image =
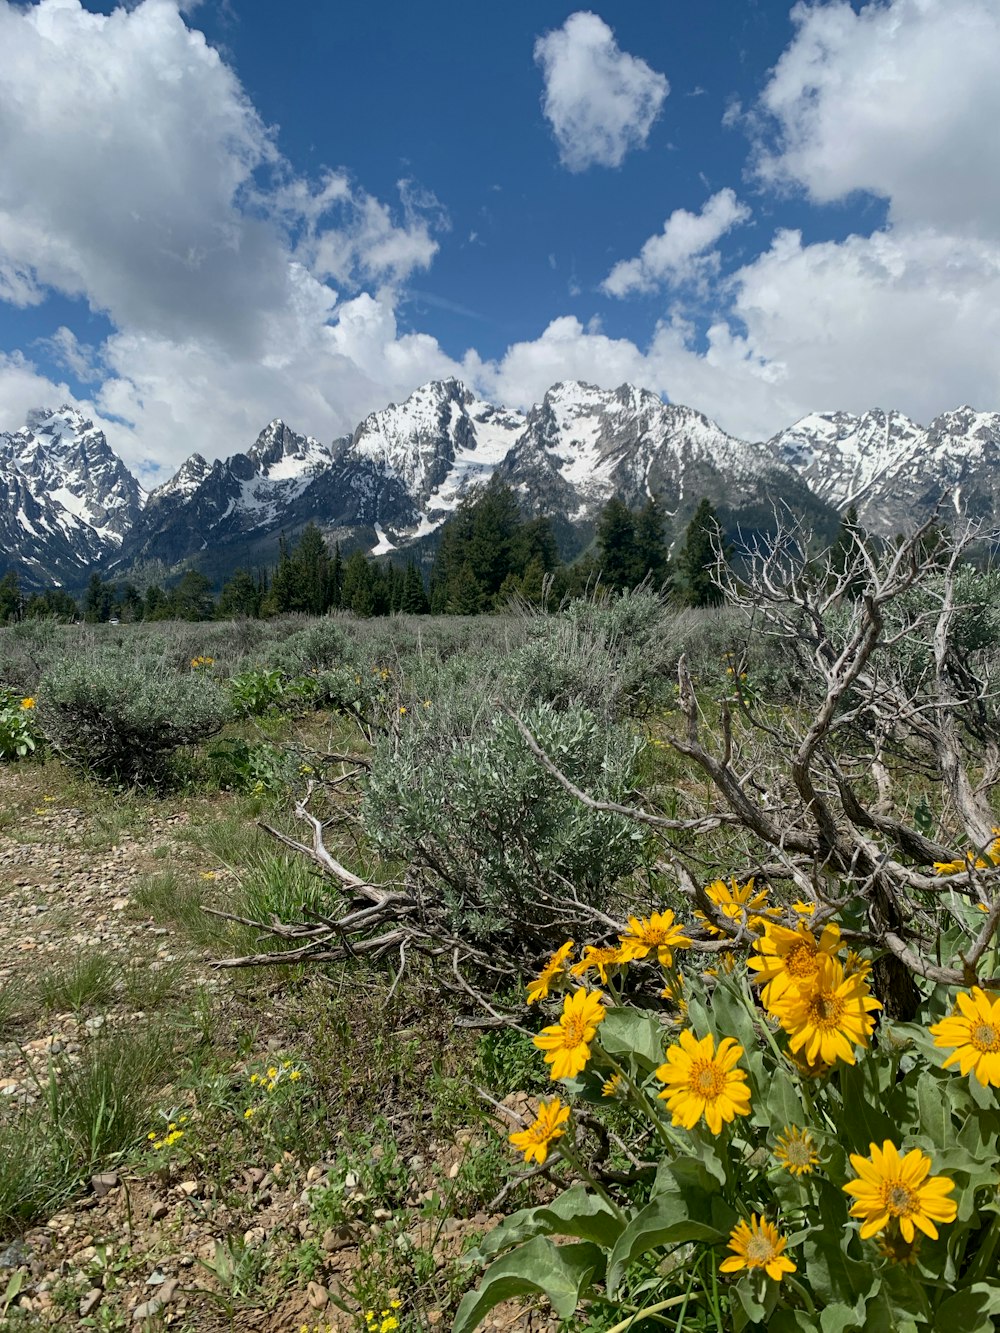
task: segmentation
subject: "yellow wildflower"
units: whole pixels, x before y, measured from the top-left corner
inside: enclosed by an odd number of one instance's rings
[[[32,697],[29,696],[22,699],[20,705],[21,709],[26,711],[34,709],[36,706],[36,700]]]
[[[772,1011],[788,1034],[792,1052],[801,1052],[810,1064],[818,1062],[831,1065],[839,1059],[850,1064],[855,1063],[854,1047],[867,1046],[874,1024],[871,1012],[882,1008],[882,1004],[871,996],[864,977],[859,974],[846,976],[839,960],[820,953],[814,983],[806,989],[794,987],[786,991],[772,1006]]]
[[[531,1162],[534,1158],[541,1166],[545,1161],[551,1144],[566,1133],[565,1125],[570,1115],[570,1107],[562,1103],[558,1096],[547,1102],[543,1100],[540,1104],[535,1121],[524,1131],[510,1134],[509,1141],[524,1154],[525,1162]]]
[[[766,1008],[771,1009],[789,989],[810,987],[815,983],[822,956],[836,957],[841,944],[839,927],[832,923],[825,926],[818,941],[806,925],[800,922],[794,930],[770,921],[764,927],[763,936],[754,942],[755,955],[748,959],[747,967],[759,975],[751,979],[753,984],[762,986],[761,999]]]
[[[935,1047],[954,1048],[943,1064],[944,1069],[957,1063],[963,1076],[973,1073],[982,1086],[1000,1087],[1000,996],[992,1001],[980,987],[974,986],[969,993],[959,993],[954,1013],[928,1029],[935,1038]]]
[[[795,1126],[785,1126],[783,1133],[778,1136],[774,1155],[786,1170],[795,1177],[810,1174],[819,1163],[816,1145],[810,1133]]]
[[[625,961],[645,959],[654,948],[661,966],[669,969],[673,964],[673,949],[690,947],[691,942],[680,923],[676,922],[673,911],[669,909],[661,913],[655,912],[645,919],[629,916],[629,931],[619,936],[622,954]]]
[[[712,1033],[699,1040],[690,1028],[680,1033],[678,1042],[667,1049],[665,1063],[656,1070],[656,1077],[667,1086],[657,1095],[666,1102],[675,1123],[691,1130],[703,1115],[712,1134],[720,1134],[723,1122],[731,1122],[736,1115],[747,1115],[750,1111],[750,1093],[745,1073],[735,1067],[744,1050],[733,1038],[723,1038],[716,1052]]]
[[[547,997],[551,986],[558,980],[568,978],[568,973],[565,964],[574,947],[574,942],[571,940],[566,942],[552,954],[539,975],[527,988],[527,1003],[531,1004]]]
[[[752,1213],[750,1221],[742,1220],[733,1228],[728,1245],[734,1254],[724,1259],[720,1266],[720,1272],[727,1273],[748,1269],[762,1269],[773,1281],[780,1281],[785,1275],[796,1271],[796,1266],[784,1253],[788,1240],[781,1235],[773,1224]]]
[[[745,926],[756,934],[763,926],[762,913],[771,916],[779,915],[779,909],[768,907],[767,902],[767,889],[754,891],[754,878],[750,879],[741,886],[733,876],[728,885],[720,879],[705,887],[705,895],[716,909],[718,915],[728,919],[735,926]],[[718,926],[701,911],[696,911],[694,915],[710,934],[720,938],[728,933]]]
[[[951,1223],[957,1215],[957,1203],[945,1197],[955,1189],[954,1181],[942,1176],[929,1177],[932,1159],[918,1149],[913,1149],[901,1157],[895,1145],[887,1138],[880,1149],[875,1143],[870,1143],[870,1157],[850,1154],[850,1160],[859,1178],[844,1185],[843,1190],[856,1199],[850,1209],[851,1216],[864,1219],[860,1232],[862,1239],[867,1239],[896,1222],[906,1242],[913,1242],[916,1227],[932,1239],[938,1236],[936,1223]]]
[[[590,1058],[590,1045],[605,1014],[602,992],[590,992],[581,989],[565,997],[562,1017],[557,1024],[546,1027],[533,1040],[535,1046],[545,1052],[545,1062],[551,1064],[550,1079],[556,1080],[575,1076],[585,1068]]]
[[[586,945],[580,961],[570,967],[569,972],[575,977],[583,976],[592,968],[596,969],[602,983],[607,984],[609,977],[617,973],[620,967],[625,965],[629,960],[624,949],[612,947],[598,947]]]

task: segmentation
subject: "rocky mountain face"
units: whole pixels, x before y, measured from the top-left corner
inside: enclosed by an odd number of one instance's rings
[[[1000,415],[959,408],[922,427],[896,412],[811,414],[764,443],[733,438],[702,414],[626,384],[611,392],[574,382],[556,384],[527,415],[487,403],[455,379],[424,384],[405,401],[369,415],[352,434],[325,445],[273,420],[247,451],[210,463],[196,453],[147,498],[98,430],[71,409],[33,413],[24,429],[0,436],[0,567],[16,562],[29,582],[81,583],[95,566],[119,577],[143,568],[167,572],[192,562],[219,578],[236,566],[273,561],[279,533],[291,537],[312,520],[334,538],[382,552],[418,543],[436,530],[473,486],[499,471],[529,512],[550,514],[567,554],[586,546],[603,503],[616,493],[634,507],[655,493],[679,526],[704,495],[745,532],[766,524],[776,501],[827,528],[852,503],[866,527],[889,536],[932,512],[942,500],[956,511],[991,522],[1000,516]]]
[[[88,571],[119,550],[126,535],[134,529],[141,516],[146,497],[140,485],[107,443],[104,433],[74,409],[64,406],[56,411],[42,410],[31,412],[24,427],[12,433],[0,432],[0,565],[17,562],[31,581],[72,584],[86,578]]]

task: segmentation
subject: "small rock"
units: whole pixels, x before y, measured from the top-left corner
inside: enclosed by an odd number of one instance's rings
[[[15,1238],[9,1245],[0,1252],[0,1270],[7,1269],[15,1269],[28,1262],[30,1255],[29,1249],[20,1238]]]
[[[120,1185],[120,1178],[116,1172],[105,1172],[92,1176],[91,1185],[95,1195],[99,1198],[103,1198]]]
[[[354,1237],[350,1227],[342,1226],[335,1229],[331,1228],[326,1230],[323,1234],[321,1242],[324,1250],[332,1252],[351,1246],[354,1242]]]
[[[318,1310],[324,1308],[327,1304],[329,1300],[329,1294],[326,1288],[314,1281],[310,1281],[307,1285],[306,1294],[307,1301],[311,1307]]]
[[[166,1280],[165,1275],[157,1270],[154,1270],[152,1274],[147,1278],[145,1285],[148,1286],[161,1286]]]
[[[244,1244],[250,1248],[257,1248],[263,1243],[267,1235],[265,1228],[260,1226],[256,1226],[251,1228],[244,1233]]]
[[[132,1319],[133,1323],[139,1323],[145,1320],[150,1319],[157,1315],[164,1306],[164,1302],[160,1298],[156,1298],[136,1306],[132,1313]]]
[[[80,1302],[79,1311],[80,1317],[84,1319],[91,1315],[97,1308],[103,1298],[104,1292],[100,1287],[90,1289]]]
[[[193,1180],[187,1180],[178,1184],[177,1191],[185,1197],[192,1198],[197,1197],[200,1192],[200,1182]]]
[[[170,1303],[175,1297],[180,1286],[179,1279],[172,1277],[166,1279],[159,1290],[158,1299],[165,1304]]]
[[[309,1167],[306,1178],[307,1183],[313,1183],[322,1179],[325,1173],[323,1169],[317,1165]]]
[[[150,1219],[155,1222],[161,1220],[167,1216],[169,1211],[168,1205],[162,1201],[158,1201],[151,1206],[150,1213]]]

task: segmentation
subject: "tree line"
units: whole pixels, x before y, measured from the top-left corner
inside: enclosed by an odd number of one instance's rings
[[[715,509],[706,498],[700,502],[673,557],[667,541],[665,513],[654,495],[634,512],[618,496],[607,501],[599,516],[592,548],[570,563],[562,562],[550,518],[523,516],[511,487],[495,476],[484,487],[462,500],[442,527],[428,579],[413,558],[404,565],[357,550],[344,557],[338,542],[331,546],[314,522],[305,527],[294,544],[281,537],[276,565],[269,569],[236,569],[215,596],[211,580],[198,570],[189,568],[168,589],[154,583],[142,591],[131,581],[113,582],[93,572],[79,604],[61,588],[25,594],[13,569],[0,578],[0,624],[37,616],[93,622],[259,618],[292,612],[322,615],[341,608],[366,617],[397,613],[472,615],[506,608],[515,597],[532,604],[554,603],[600,585],[614,593],[647,581],[682,605],[703,606],[717,602],[720,593],[710,577],[718,549],[725,550]]]

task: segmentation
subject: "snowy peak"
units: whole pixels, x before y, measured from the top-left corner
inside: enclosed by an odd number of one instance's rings
[[[191,495],[212,471],[211,465],[198,453],[194,453],[183,463],[174,476],[150,493],[148,504],[160,503],[172,497],[184,498]]]
[[[276,418],[263,430],[247,453],[257,472],[273,481],[286,480],[300,476],[328,464],[330,460],[330,450],[312,437],[297,435],[280,418]]]

